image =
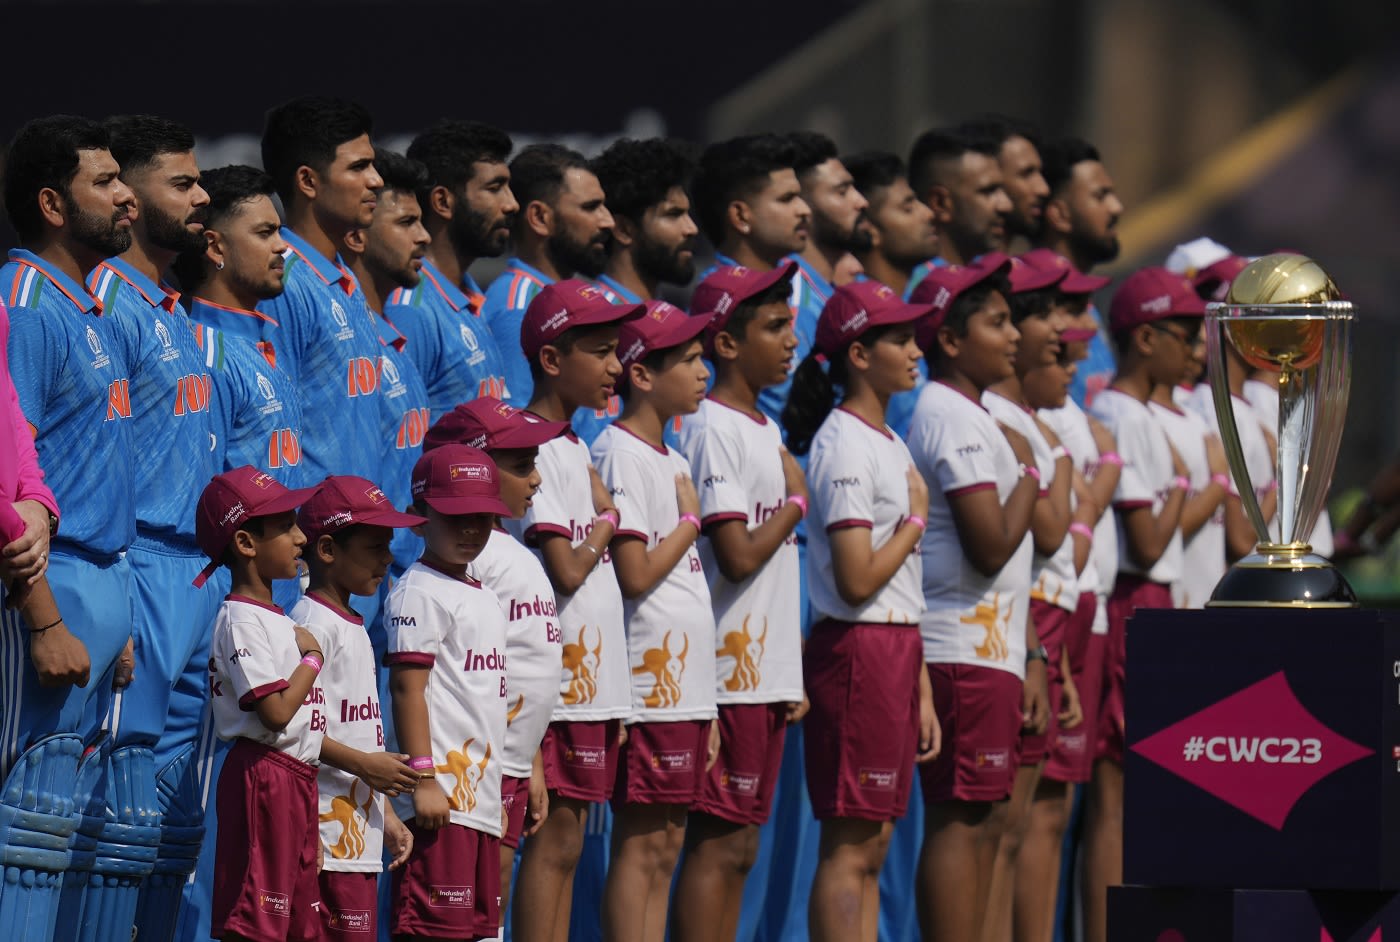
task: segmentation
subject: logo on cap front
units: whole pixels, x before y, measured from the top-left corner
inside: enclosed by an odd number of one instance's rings
[[[548,317],[541,326],[541,332],[548,332],[557,330],[567,323],[569,317],[569,313],[567,309],[561,309]]]
[[[275,479],[265,472],[258,472],[249,480],[253,485],[264,489],[275,483]]]
[[[722,315],[727,314],[733,302],[733,296],[728,292],[723,292],[715,305],[715,312]]]
[[[1157,314],[1166,313],[1171,310],[1171,295],[1164,295],[1141,302],[1140,309],[1143,313],[1153,313]]]
[[[491,481],[492,475],[488,465],[474,463],[472,464],[453,464],[449,466],[449,478],[454,481],[460,478],[471,481]]]
[[[220,527],[225,527],[234,522],[241,520],[246,511],[244,503],[241,500],[229,508],[219,522]]]
[[[861,308],[849,318],[839,325],[840,332],[844,334],[853,332],[862,329],[868,321],[868,315],[865,309]]]
[[[323,529],[339,528],[350,524],[354,522],[353,514],[349,511],[339,511],[321,520],[321,525]]]
[[[951,292],[945,287],[940,287],[937,292],[932,302],[934,307],[941,310],[947,306],[951,299]]]
[[[510,418],[517,410],[507,403],[501,402],[495,407],[494,411],[499,415],[505,418]]]
[[[602,294],[595,286],[585,284],[577,288],[577,294],[586,300],[596,300],[604,298]]]
[[[643,339],[637,339],[621,354],[620,359],[626,362],[631,362],[637,360],[641,355],[645,346]]]
[[[371,502],[377,505],[384,502],[387,498],[378,486],[373,486],[364,492]]]
[[[874,290],[875,296],[883,300],[887,300],[893,296],[894,292],[887,286],[880,284]]]

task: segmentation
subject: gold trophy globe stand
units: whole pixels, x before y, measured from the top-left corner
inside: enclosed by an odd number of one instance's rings
[[[1357,608],[1355,592],[1332,562],[1314,553],[1307,541],[1326,501],[1338,453],[1350,385],[1351,327],[1356,314],[1329,276],[1313,260],[1294,254],[1273,254],[1256,259],[1235,278],[1225,301],[1208,305],[1206,321],[1210,383],[1225,452],[1244,508],[1259,540],[1254,552],[1235,562],[1216,587],[1207,607]],[[1226,343],[1251,367],[1276,373],[1280,400],[1275,462],[1279,506],[1274,521],[1266,524],[1246,465],[1228,380]]]

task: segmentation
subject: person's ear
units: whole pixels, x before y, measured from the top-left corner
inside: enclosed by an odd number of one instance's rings
[[[1070,214],[1068,203],[1062,198],[1052,198],[1044,204],[1042,217],[1044,225],[1057,234],[1066,235],[1072,230]]]
[[[330,565],[334,563],[336,554],[337,546],[333,537],[329,534],[322,534],[316,539],[313,549],[316,560],[325,565]]]
[[[740,345],[739,340],[727,330],[721,330],[714,336],[712,360],[733,360],[738,358]]]
[[[294,189],[308,200],[314,200],[318,195],[322,182],[318,173],[308,165],[301,165],[295,170],[293,182]]]
[[[234,533],[231,545],[236,555],[246,559],[253,559],[257,556],[255,538],[253,534],[247,530],[239,529]]]
[[[564,355],[554,345],[546,344],[540,350],[537,356],[541,371],[547,376],[556,377],[560,375],[562,368],[561,362]]]
[[[450,220],[455,207],[456,195],[446,186],[439,185],[432,188],[428,195],[428,211],[446,220]]]
[[[634,362],[628,366],[628,378],[631,386],[635,391],[650,392],[653,388],[653,382],[654,378],[652,372],[642,362]]]
[[[547,204],[541,200],[533,200],[521,212],[526,228],[541,239],[547,239],[553,234],[555,217],[553,209]]]

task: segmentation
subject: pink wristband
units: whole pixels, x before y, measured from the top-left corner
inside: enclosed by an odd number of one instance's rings
[[[607,520],[615,529],[620,525],[620,514],[615,510],[609,509],[597,515],[595,519]]]
[[[1022,476],[1032,477],[1037,482],[1041,482],[1041,475],[1038,467],[1034,465],[1021,464],[1020,468]]]
[[[906,517],[905,522],[914,524],[922,531],[926,530],[927,522],[924,517],[916,515],[910,515]]]
[[[1067,530],[1072,534],[1075,534],[1083,537],[1092,544],[1094,537],[1094,531],[1090,526],[1082,522],[1072,522]]]
[[[1231,489],[1231,478],[1228,474],[1222,473],[1215,473],[1211,475],[1211,484],[1217,484],[1227,491]]]
[[[411,758],[408,763],[410,768],[416,771],[432,771],[435,767],[435,763],[432,756],[421,756]]]
[[[797,505],[801,511],[801,515],[804,520],[808,512],[808,502],[806,498],[800,495],[793,494],[787,497],[785,503]]]
[[[1173,489],[1190,490],[1190,480],[1185,476],[1179,475],[1174,478],[1173,485]]]
[[[319,674],[323,667],[323,660],[313,653],[308,653],[301,659],[300,663],[310,667]]]
[[[699,518],[694,514],[688,513],[684,513],[679,516],[679,522],[685,523],[686,522],[693,524],[698,534],[702,531],[701,522]]]
[[[1115,452],[1102,453],[1099,457],[1099,463],[1113,465],[1121,468],[1124,463],[1122,456]]]

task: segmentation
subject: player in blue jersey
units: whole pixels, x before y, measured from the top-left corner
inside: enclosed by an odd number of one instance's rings
[[[427,178],[418,195],[424,226],[432,240],[422,261],[421,279],[415,287],[397,289],[387,298],[384,314],[407,339],[407,351],[427,386],[431,416],[434,421],[457,405],[482,396],[509,399],[502,348],[481,315],[485,296],[468,271],[477,258],[500,256],[505,249],[519,206],[511,189],[508,159],[513,144],[506,133],[484,124],[444,119],[414,138],[406,155],[426,166]]]
[[[381,408],[378,371],[380,348],[378,334],[359,285],[339,255],[346,233],[369,225],[382,181],[373,165],[370,116],[361,106],[338,99],[307,97],[288,102],[269,111],[262,140],[262,161],[281,198],[286,224],[281,234],[289,244],[282,294],[260,303],[258,310],[277,321],[284,344],[279,346],[279,362],[299,386],[305,415],[323,418],[302,429],[302,458],[313,481],[334,473],[379,480]]]
[[[583,155],[557,144],[536,144],[525,148],[510,162],[510,185],[521,207],[513,223],[512,240],[516,253],[489,289],[481,311],[505,358],[509,403],[521,408],[530,402],[533,385],[529,367],[520,345],[520,325],[530,302],[546,284],[573,277],[597,278],[604,271],[607,245],[614,225],[598,180]]]
[[[211,425],[211,378],[178,292],[163,281],[176,255],[204,243],[203,222],[209,198],[200,185],[192,133],[182,125],[152,115],[110,117],[106,124],[122,179],[137,197],[131,244],[126,251],[101,263],[88,277],[89,289],[101,303],[114,340],[128,363],[132,419],[129,430],[132,446],[137,534],[127,558],[131,571],[135,682],[119,699],[110,726],[115,741],[110,760],[114,783],[130,783],[136,796],[156,795],[157,777],[163,784],[161,808],[133,807],[128,795],[93,793],[93,807],[79,832],[106,847],[93,866],[99,873],[114,860],[128,879],[151,869],[130,830],[134,811],[139,823],[157,823],[192,755],[206,699],[199,690],[175,697],[176,681],[189,670],[196,679],[207,674],[208,640],[217,608],[215,601],[192,585],[205,563],[193,536],[196,493],[219,468],[218,443]],[[87,891],[89,906],[101,906],[103,919],[126,924],[135,915],[139,880],[92,881]],[[151,899],[159,925],[168,925],[169,898],[159,893]]]
[[[869,244],[854,253],[862,265],[866,277],[885,285],[906,298],[914,268],[939,252],[939,231],[934,227],[932,210],[916,196],[909,184],[903,160],[891,152],[870,151],[841,158],[851,174],[854,185],[868,201],[867,216],[869,220],[871,237]]]
[[[607,206],[615,221],[604,273],[597,282],[613,303],[637,304],[658,298],[661,284],[686,286],[694,276],[694,247],[698,229],[690,213],[689,187],[695,164],[689,145],[670,139],[659,138],[646,140],[619,139],[591,163],[605,192]],[[590,446],[599,433],[620,414],[621,397],[613,395],[606,410],[581,410],[573,418],[574,433]],[[680,417],[667,426],[668,444],[676,444]]]
[[[1097,149],[1082,139],[1068,137],[1046,143],[1041,154],[1050,196],[1045,208],[1043,230],[1038,244],[1068,258],[1077,271],[1088,275],[1096,265],[1113,261],[1120,254],[1116,227],[1124,208]],[[1101,315],[1091,307],[1100,324],[1099,332],[1089,345],[1088,357],[1079,363],[1069,391],[1075,402],[1086,408],[1096,394],[1111,383],[1116,363]]]
[[[64,848],[81,822],[91,792],[103,786],[106,751],[101,725],[109,710],[118,660],[129,645],[131,630],[129,570],[125,555],[135,537],[128,372],[122,348],[83,282],[101,261],[130,247],[135,198],[120,176],[107,131],[94,121],[72,116],[54,116],[29,122],[16,134],[7,152],[3,202],[21,245],[0,270],[0,289],[10,311],[8,358],[17,399],[34,436],[35,452],[64,519],[51,538],[46,578],[64,622],[45,631],[60,639],[65,631],[87,648],[91,681],[85,686],[41,687],[31,657],[31,636],[7,620],[3,634],[5,677],[0,686],[0,774],[5,774],[4,802],[24,813],[0,833],[0,842],[35,849],[13,858],[16,876],[0,886],[0,925],[24,925],[33,938],[50,938],[61,908],[69,915],[62,938],[98,938],[77,932],[82,910],[80,895],[60,905],[60,875],[77,857],[90,868],[90,843],[71,850],[36,851],[45,846]]]
[[[1043,165],[1040,155],[1041,137],[1036,128],[1029,123],[1015,118],[996,114],[982,114],[964,121],[959,127],[961,133],[996,155],[1003,177],[1003,186],[1011,206],[1004,219],[1009,250],[1025,250],[1016,240],[1024,240],[1026,249],[1040,239],[1043,226],[1045,205],[1049,198],[1049,188],[1043,173]]]
[[[1005,188],[1003,172],[994,146],[982,138],[975,138],[955,129],[933,129],[921,135],[913,146],[908,168],[910,183],[915,192],[933,211],[940,238],[939,256],[946,264],[967,265],[986,252],[1004,251],[1007,241],[1007,217],[1012,213],[1012,205]]]

